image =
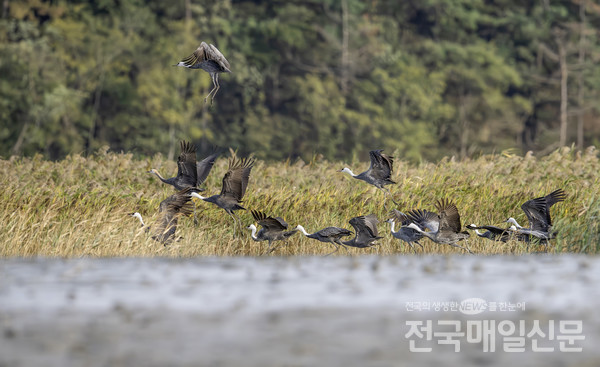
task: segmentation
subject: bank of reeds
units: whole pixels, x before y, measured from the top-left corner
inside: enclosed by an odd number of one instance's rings
[[[152,240],[129,213],[139,210],[149,225],[158,218],[159,202],[175,191],[146,172],[151,167],[158,168],[166,177],[176,173],[176,164],[159,155],[146,159],[136,159],[131,155],[101,151],[90,157],[75,155],[58,162],[46,161],[40,157],[0,159],[0,256],[197,256],[262,255],[267,244],[252,241],[248,230],[233,237],[233,221],[224,211],[208,203],[198,202],[199,224],[195,226],[191,219],[181,218],[177,233],[182,239],[166,247]],[[393,177],[398,184],[389,187],[402,211],[414,208],[434,209],[435,200],[444,197],[454,199],[459,209],[464,225],[471,223],[501,225],[511,215],[524,224],[528,221],[519,206],[528,199],[544,195],[558,188],[565,188],[567,199],[553,207],[551,211],[559,236],[551,242],[550,251],[597,253],[600,248],[600,162],[597,151],[592,148],[580,153],[566,147],[544,157],[520,156],[508,153],[483,156],[473,160],[459,161],[444,159],[437,163],[408,164],[397,155]],[[388,216],[383,192],[338,172],[346,164],[315,159],[309,163],[300,161],[273,163],[258,161],[253,170],[244,203],[245,207],[284,217],[292,227],[300,223],[310,232],[328,226],[341,226],[351,229],[347,221],[353,216],[374,213],[380,218],[381,245],[370,249],[350,249],[351,254],[373,254],[411,253],[407,247],[391,236],[388,224],[383,222]],[[473,232],[468,246],[478,254],[520,254],[539,251],[544,248],[514,241],[503,243],[477,238]],[[329,253],[333,246],[310,240],[297,233],[287,244],[278,248],[272,255],[311,255]],[[227,168],[227,158],[220,157],[206,183],[207,195],[219,193],[223,175]],[[461,253],[459,249],[433,243],[424,238],[425,253]],[[369,162],[351,162],[355,172],[366,169]],[[246,227],[253,220],[248,211],[239,213]],[[347,254],[342,248],[337,254]]]

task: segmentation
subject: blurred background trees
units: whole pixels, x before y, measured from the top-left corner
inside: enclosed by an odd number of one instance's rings
[[[244,154],[254,152],[260,159],[310,158],[317,153],[331,159],[365,158],[369,149],[397,150],[404,160],[437,159],[445,155],[464,157],[512,148],[545,153],[563,144],[581,147],[600,143],[600,123],[596,103],[600,86],[600,70],[594,66],[599,57],[600,6],[591,0],[537,1],[429,0],[420,1],[300,0],[295,1],[115,0],[74,1],[2,0],[0,27],[0,156],[44,154],[48,159],[59,159],[70,153],[90,153],[107,144],[112,149],[144,154],[164,153],[171,158],[177,154],[178,139],[193,140],[205,154],[215,146],[232,147]],[[212,107],[202,101],[212,84],[206,72],[171,67],[203,41],[215,44],[230,61],[233,73],[221,75],[221,88]]]

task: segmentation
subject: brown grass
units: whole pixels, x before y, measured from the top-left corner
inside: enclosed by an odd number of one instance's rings
[[[129,213],[139,211],[148,225],[157,219],[159,202],[175,191],[145,172],[151,167],[158,168],[166,177],[176,173],[176,165],[160,156],[139,160],[128,154],[118,154],[101,151],[92,157],[71,156],[60,162],[46,161],[40,157],[0,160],[1,187],[0,192],[0,256],[51,256],[68,257],[91,256],[253,256],[263,254],[267,243],[252,241],[248,230],[234,237],[232,220],[224,211],[206,202],[198,202],[199,223],[196,227],[189,218],[181,218],[177,232],[183,239],[166,247],[152,240]],[[528,199],[544,195],[558,188],[565,188],[567,200],[554,206],[551,213],[560,236],[551,243],[551,251],[596,253],[600,246],[600,198],[598,194],[600,171],[599,155],[591,148],[581,154],[564,147],[544,158],[522,157],[506,153],[461,162],[445,159],[436,164],[426,162],[416,166],[396,159],[394,177],[398,184],[389,186],[402,211],[418,207],[433,210],[435,201],[443,197],[454,199],[459,209],[464,225],[470,223],[503,225],[502,221],[511,215],[521,222],[527,221],[519,206]],[[381,246],[368,249],[350,249],[351,254],[377,254],[410,253],[409,249],[391,236],[388,223],[382,223],[388,216],[383,192],[337,171],[347,164],[316,160],[309,163],[300,162],[266,163],[259,160],[253,170],[244,203],[245,207],[284,217],[292,227],[300,223],[310,232],[330,225],[351,228],[347,222],[353,216],[375,213],[380,219]],[[521,254],[541,250],[540,246],[529,247],[520,242],[498,243],[475,237],[473,233],[468,245],[475,252],[481,254]],[[271,255],[312,255],[329,253],[334,247],[297,235]],[[206,183],[208,195],[219,193],[222,178],[227,166],[226,158],[219,158]],[[459,249],[433,243],[424,238],[425,253],[462,253]],[[355,173],[368,168],[368,162],[352,162]],[[246,227],[253,220],[248,211],[239,213]]]

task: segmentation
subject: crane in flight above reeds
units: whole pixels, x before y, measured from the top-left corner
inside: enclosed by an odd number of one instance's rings
[[[177,190],[181,190],[185,188],[190,187],[198,192],[205,191],[200,187],[204,182],[208,176],[213,166],[216,159],[219,155],[219,152],[214,152],[199,162],[196,161],[196,146],[189,142],[180,141],[180,154],[177,163],[178,169],[177,176],[166,179],[154,168],[147,172],[154,174],[163,182],[173,186]],[[197,224],[196,213],[196,204],[193,203],[194,208],[193,213],[193,219],[195,224]]]
[[[461,231],[462,227],[458,210],[455,204],[447,199],[440,199],[436,204],[437,215],[436,213],[420,210],[414,210],[407,213],[412,223],[407,226],[416,230],[436,243],[445,244],[462,249],[471,253],[473,252],[467,247],[463,247],[457,244],[459,241],[468,239],[470,235],[467,231]],[[432,228],[435,230],[429,231],[425,231],[420,228]]]
[[[364,216],[358,216],[350,219],[349,224],[355,229],[355,237],[348,241],[343,241],[342,245],[347,246],[360,248],[371,247],[379,244],[373,242],[384,237],[378,235],[377,225],[379,222],[375,214],[371,214]]]
[[[391,179],[391,174],[393,170],[393,157],[384,154],[382,149],[378,150],[373,150],[369,152],[370,158],[370,165],[367,170],[359,174],[354,174],[350,168],[346,167],[342,168],[340,172],[348,173],[353,178],[364,181],[380,189],[389,195],[394,204],[398,205],[393,198],[392,193],[384,186],[397,183]]]
[[[483,225],[479,226],[475,224],[470,224],[466,226],[467,229],[474,230],[478,237],[486,238],[490,240],[495,241],[507,242],[511,237],[511,233],[508,228],[501,228],[496,226],[490,225]],[[479,232],[480,229],[486,232]]]
[[[205,191],[200,186],[204,183],[210,172],[216,160],[220,153],[215,151],[197,163],[196,157],[196,146],[187,141],[180,141],[180,154],[177,161],[178,169],[177,176],[166,179],[154,168],[147,172],[155,175],[163,182],[173,186],[177,191],[187,187],[195,188],[195,191]]]
[[[240,205],[245,194],[248,184],[250,172],[255,162],[254,159],[248,158],[239,159],[234,155],[229,161],[228,170],[225,174],[222,181],[222,186],[220,194],[208,197],[204,197],[194,191],[191,196],[213,204],[225,210],[234,220],[234,235],[235,233],[235,227],[239,222],[241,226],[241,221],[235,213],[238,210],[247,210]]]
[[[531,237],[539,239],[543,243],[547,243],[548,240],[554,238],[555,234],[552,230],[552,222],[550,214],[550,208],[557,203],[565,200],[566,195],[563,189],[558,189],[543,197],[540,197],[529,200],[522,204],[521,208],[525,213],[528,219],[530,226],[529,228],[522,227],[514,218],[510,217],[505,221],[512,224],[510,230],[520,235],[524,235],[526,241],[531,239]]]
[[[392,217],[385,221],[391,224],[391,228],[390,229],[392,236],[398,239],[407,243],[416,254],[416,250],[413,244],[414,243],[420,246],[423,251],[423,247],[419,241],[425,236],[417,230],[408,227],[409,224],[413,223],[410,219],[406,214],[395,209],[392,209]],[[398,221],[401,225],[397,232],[395,230],[395,222]],[[419,227],[424,231],[427,229],[424,227]],[[437,230],[437,227],[434,229]]]
[[[328,256],[338,251],[341,245],[347,250],[343,243],[341,242],[341,238],[352,235],[351,231],[344,228],[334,227],[333,226],[324,228],[314,233],[310,234],[305,230],[303,226],[297,225],[296,229],[300,231],[304,235],[309,238],[317,240],[321,242],[328,243],[332,244],[336,249],[330,253],[329,253],[324,256]]]
[[[180,144],[180,153],[177,162],[178,171],[176,176],[169,178],[164,178],[156,169],[152,168],[147,172],[157,176],[162,182],[173,186],[177,190],[182,190],[189,187],[193,188],[197,186],[198,175],[196,163],[196,147],[189,142],[181,141]]]
[[[296,233],[297,233],[297,229],[287,231],[288,225],[283,218],[268,216],[262,212],[255,210],[251,210],[252,216],[262,228],[257,232],[257,227],[253,224],[249,225],[247,228],[251,230],[251,238],[255,241],[268,241],[268,248],[267,253],[274,251],[277,247],[272,248],[272,243],[276,241],[284,241]]]
[[[213,88],[204,99],[205,104],[210,96],[212,105],[214,98],[220,87],[219,81],[218,81],[220,73],[231,73],[230,65],[226,58],[223,55],[214,45],[201,42],[201,45],[190,55],[184,58],[178,63],[174,65],[193,69],[201,69],[209,73],[213,84]]]
[[[192,207],[190,202],[191,198],[192,188],[188,187],[168,197],[161,202],[159,206],[159,212],[161,216],[154,227],[146,226],[140,213],[138,212],[132,213],[131,215],[139,219],[141,225],[147,232],[152,231],[153,233],[152,238],[166,246],[174,241],[179,215],[192,215]]]

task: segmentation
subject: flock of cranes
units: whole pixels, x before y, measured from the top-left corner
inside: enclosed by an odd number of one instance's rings
[[[215,152],[197,163],[195,145],[182,140],[177,163],[178,169],[176,177],[164,178],[155,168],[149,171],[166,184],[171,185],[178,191],[161,202],[159,208],[161,218],[153,229],[146,225],[138,212],[131,214],[138,218],[144,230],[153,232],[152,238],[166,245],[174,240],[179,217],[193,215],[196,224],[196,204],[191,199],[196,198],[213,204],[223,209],[234,220],[234,235],[242,221],[234,211],[247,210],[241,204],[247,188],[251,171],[255,162],[252,158],[239,159],[234,155],[229,160],[228,169],[223,178],[220,194],[207,197],[200,195],[204,190],[201,186],[208,176],[219,154]],[[466,243],[470,235],[468,231],[463,231],[458,209],[454,203],[447,199],[440,199],[435,206],[437,213],[417,208],[404,213],[392,208],[391,217],[386,222],[390,223],[392,236],[404,242],[416,252],[413,242],[423,248],[420,242],[424,237],[438,244],[449,245],[472,253]],[[258,230],[255,224],[248,225],[253,241],[268,241],[268,252],[274,251],[273,242],[286,241],[299,231],[306,237],[332,245],[336,248],[329,255],[343,248],[353,247],[362,248],[375,246],[379,237],[377,226],[379,222],[374,214],[354,217],[348,221],[355,231],[353,239],[342,241],[345,237],[351,236],[353,232],[344,228],[330,226],[309,234],[301,224],[290,230],[288,224],[283,218],[269,216],[259,210],[251,210],[253,218],[262,229]],[[549,209],[555,204],[565,199],[565,193],[561,188],[547,195],[527,201],[521,207],[529,220],[530,228],[524,228],[512,217],[506,220],[512,225],[507,228],[485,225],[469,224],[466,228],[487,239],[506,242],[510,239],[529,242],[533,240],[545,244],[554,237]],[[218,79],[220,73],[231,73],[230,64],[215,45],[203,43],[190,55],[174,65],[194,69],[201,69],[209,73],[214,86],[204,100],[205,104],[210,96],[211,103],[220,87]],[[384,154],[382,150],[372,150],[370,154],[370,168],[356,175],[349,167],[339,170],[380,189],[398,206],[391,193],[385,186],[396,183],[390,178],[393,170],[393,157]],[[395,231],[396,222],[400,224],[399,229]],[[466,246],[458,245],[463,240]]]
[[[242,220],[234,211],[247,210],[241,204],[247,189],[250,175],[255,162],[252,158],[237,158],[234,153],[229,160],[227,171],[223,177],[220,194],[206,197],[199,194],[206,190],[200,187],[207,178],[219,154],[215,152],[197,163],[196,158],[196,146],[183,140],[180,144],[181,151],[177,161],[178,170],[176,176],[165,180],[155,168],[149,171],[165,183],[173,186],[178,191],[161,202],[159,208],[161,216],[154,228],[146,226],[140,213],[134,213],[146,231],[153,231],[152,239],[167,245],[177,238],[175,234],[179,217],[195,215],[196,209],[193,197],[220,207],[234,220],[234,236],[236,229],[242,225]],[[426,238],[438,244],[447,245],[472,253],[467,244],[470,233],[463,229],[457,205],[447,199],[439,199],[435,206],[435,212],[422,209],[413,209],[404,213],[393,208],[387,222],[391,225],[390,234],[406,244],[416,253],[415,243],[423,249],[422,239]],[[373,214],[354,217],[348,221],[355,231],[332,226],[310,233],[300,224],[291,230],[283,218],[270,216],[254,208],[250,213],[260,229],[254,224],[248,225],[253,241],[268,241],[268,252],[274,251],[273,242],[286,241],[298,232],[311,239],[330,244],[335,248],[329,255],[347,247],[365,248],[377,245],[376,241],[382,238],[377,231],[378,218]],[[565,193],[561,188],[547,195],[527,201],[521,207],[529,221],[529,228],[522,227],[512,216],[505,221],[511,225],[507,229],[490,225],[467,224],[466,229],[474,230],[477,236],[504,243],[510,239],[545,244],[555,236],[552,227],[550,208],[555,204],[566,199]],[[369,169],[356,176],[347,166],[341,170],[382,190],[391,197],[391,193],[383,186],[395,183],[391,179],[394,158],[384,154],[382,150],[372,150],[370,154],[371,163]],[[354,238],[342,241],[353,234]],[[396,232],[396,224],[400,225]]]

